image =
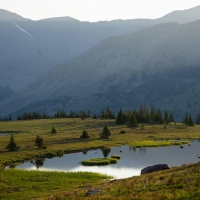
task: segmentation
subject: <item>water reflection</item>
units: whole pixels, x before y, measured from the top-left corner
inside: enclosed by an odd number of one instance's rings
[[[101,150],[103,154],[104,158],[107,158],[111,150],[110,148],[102,148]]]
[[[44,158],[38,158],[34,161],[29,162],[34,165],[34,167],[35,165],[38,170],[40,168],[43,167],[45,160]]]
[[[89,151],[84,153],[80,152],[81,153],[65,154],[62,158],[56,157],[51,159],[47,159],[42,161],[38,161],[37,165],[34,164],[34,166],[28,162],[16,167],[17,168],[35,169],[44,170],[69,171],[83,171],[96,172],[104,174],[112,175],[116,178],[124,178],[139,175],[142,168],[152,165],[157,164],[168,164],[172,167],[173,166],[179,166],[185,164],[197,162],[199,161],[200,151],[200,144],[197,140],[191,143],[191,146],[185,145],[181,148],[178,146],[150,148],[131,148],[127,145],[120,147],[115,147],[110,149],[98,150]],[[79,163],[83,160],[87,160],[92,158],[107,157],[114,155],[115,154],[120,155],[121,157],[117,164],[114,165],[93,167],[83,166]]]

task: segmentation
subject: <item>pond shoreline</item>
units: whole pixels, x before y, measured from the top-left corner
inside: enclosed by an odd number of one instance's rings
[[[5,163],[2,164],[3,169],[4,168],[8,167],[13,164],[22,164],[25,162],[30,162],[35,160],[36,159],[44,158],[45,159],[49,159],[57,157],[61,157],[68,154],[79,153],[86,153],[89,151],[100,150],[98,149],[109,148],[120,147],[125,145],[129,145],[129,147],[140,149],[141,148],[153,148],[166,147],[175,146],[179,145],[181,147],[180,145],[186,145],[191,143],[184,142],[182,143],[172,143],[165,145],[162,144],[158,141],[162,141],[163,140],[158,140],[154,143],[158,142],[159,144],[158,146],[156,145],[152,145],[152,143],[146,143],[147,141],[138,141],[140,145],[131,145],[134,143],[125,144],[117,146],[102,146],[85,148],[73,150],[57,150],[45,153],[43,155],[33,156],[32,158],[28,159],[17,160],[13,162]],[[197,141],[200,142],[200,140],[196,139],[197,140],[191,140],[191,142]],[[179,140],[175,140],[173,141],[177,141]],[[150,139],[149,141],[152,142]],[[108,141],[110,140],[109,138]],[[185,141],[184,139],[183,141]],[[81,139],[80,140],[81,142]]]

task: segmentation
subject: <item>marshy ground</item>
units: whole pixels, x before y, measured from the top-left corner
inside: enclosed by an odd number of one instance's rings
[[[200,126],[188,127],[184,125],[172,123],[165,128],[164,125],[146,125],[135,128],[129,128],[125,125],[116,125],[114,120],[87,119],[83,120],[79,119],[47,119],[43,120],[18,121],[4,122],[0,122],[0,133],[9,133],[9,135],[0,136],[0,163],[2,167],[14,163],[18,163],[46,155],[50,155],[55,156],[60,154],[81,151],[85,149],[119,146],[126,144],[139,147],[145,146],[155,146],[180,145],[194,139],[200,139]],[[78,199],[82,198],[101,199],[191,199],[196,199],[199,193],[200,175],[200,164],[193,164],[185,167],[179,167],[164,171],[146,175],[115,181],[111,183],[109,181],[105,181],[108,177],[90,173],[68,173],[31,171],[21,170],[1,170],[0,195],[1,199],[30,199]],[[10,140],[10,133],[13,133],[15,141],[20,148],[18,151],[11,152],[5,149]],[[40,149],[36,147],[34,141],[37,135],[43,136],[46,149]],[[96,188],[102,190],[102,194],[91,197],[85,196],[87,188]],[[111,132],[110,139],[101,139],[99,135],[106,124]],[[89,139],[81,139],[82,131],[86,129],[90,137]],[[51,131],[52,127],[55,127],[57,133],[52,135]]]

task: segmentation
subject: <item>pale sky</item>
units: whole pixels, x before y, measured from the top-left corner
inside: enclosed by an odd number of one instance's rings
[[[33,20],[37,20],[47,18],[64,16],[68,16],[72,17],[81,21],[88,21],[92,22],[101,21],[108,21],[116,19],[126,19],[145,18],[149,18],[153,19],[158,18],[175,10],[182,10],[194,7],[200,5],[200,0],[0,0],[0,9],[4,9],[18,14],[25,18],[29,18]]]

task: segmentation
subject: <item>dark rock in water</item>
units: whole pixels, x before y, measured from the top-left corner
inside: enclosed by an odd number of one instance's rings
[[[180,146],[180,148],[183,148],[183,146]]]
[[[100,190],[88,190],[87,195],[90,195],[99,194],[103,192]]]
[[[167,169],[170,169],[170,166],[166,164],[159,164],[155,165],[146,167],[141,170],[141,174],[144,174],[153,172]]]

